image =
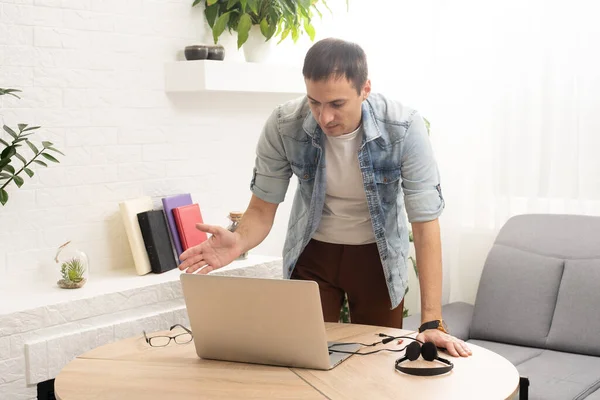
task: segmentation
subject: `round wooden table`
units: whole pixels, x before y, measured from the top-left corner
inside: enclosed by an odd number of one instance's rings
[[[413,400],[450,399],[513,399],[518,393],[519,373],[508,360],[488,350],[471,344],[473,355],[467,358],[456,358],[443,354],[439,355],[454,362],[454,369],[448,374],[430,377],[406,375],[395,370],[394,361],[405,353],[386,352],[363,356],[354,355],[330,371],[322,371],[199,359],[192,343],[176,345],[173,341],[165,348],[150,347],[142,335],[99,347],[78,357],[64,367],[55,380],[55,395],[60,400],[83,399],[231,399],[407,399]],[[364,325],[327,323],[328,340],[335,341],[372,343],[381,339],[376,334],[380,332],[395,336],[411,334],[415,332]],[[405,340],[400,346],[396,340],[388,344],[365,348],[362,352],[384,347],[396,349],[410,343]],[[417,366],[440,366],[441,364],[420,359],[403,365]]]

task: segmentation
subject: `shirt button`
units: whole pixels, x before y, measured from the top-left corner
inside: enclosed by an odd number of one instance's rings
[[[386,183],[388,182],[388,178],[386,177],[384,177],[383,182]]]
[[[306,179],[310,178],[309,177],[309,175],[308,174],[304,174],[303,178]]]

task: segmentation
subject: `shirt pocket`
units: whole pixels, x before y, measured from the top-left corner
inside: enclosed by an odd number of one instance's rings
[[[374,177],[380,200],[383,205],[394,204],[396,203],[399,193],[399,185],[401,174],[401,169],[399,168],[385,169],[379,169],[374,171]]]
[[[298,178],[300,184],[307,183],[314,181],[316,172],[316,166],[308,164],[306,165],[299,165],[292,162],[291,167],[293,172]]]

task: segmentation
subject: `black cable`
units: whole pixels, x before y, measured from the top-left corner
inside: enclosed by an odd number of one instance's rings
[[[397,339],[409,339],[423,344],[423,342],[413,337],[407,336],[393,336],[382,333],[379,333],[378,336],[387,338],[380,341],[369,344],[359,343],[361,342],[335,343],[331,344],[328,348],[330,352],[334,352],[339,353],[348,354],[367,355],[377,353],[383,351],[398,352],[405,351],[407,345],[400,349],[382,349],[371,351],[372,352],[360,353],[359,351],[351,352],[341,350],[331,349],[335,346],[348,345],[356,344],[354,345],[361,345],[367,347],[371,347],[380,344],[385,344]]]
[[[405,350],[407,346],[402,347],[404,348],[398,349],[388,349],[386,348],[364,353],[356,352],[350,352],[332,349],[328,350],[331,352],[347,354],[360,355],[368,355],[377,353],[383,351],[397,352],[401,352]]]

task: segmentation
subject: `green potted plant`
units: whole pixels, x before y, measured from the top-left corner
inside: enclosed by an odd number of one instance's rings
[[[4,205],[8,202],[9,196],[6,188],[12,181],[19,189],[24,183],[23,172],[31,178],[35,175],[31,168],[33,163],[46,167],[49,165],[43,160],[60,163],[50,152],[58,153],[64,155],[61,151],[53,147],[53,143],[48,141],[42,141],[41,145],[41,149],[30,140],[30,136],[34,135],[40,126],[30,126],[26,124],[18,124],[16,130],[3,124],[3,132],[11,137],[7,141],[0,137],[0,146],[3,146],[0,155],[0,204]],[[6,89],[0,88],[0,96],[4,95],[8,95],[21,99],[16,93],[22,92],[17,89]],[[25,143],[33,154],[29,159],[23,155],[21,148]],[[15,165],[15,159],[20,161],[22,165]]]
[[[212,31],[213,39],[216,44],[225,30],[237,32],[237,49],[248,43],[244,48],[244,53],[247,61],[258,61],[266,55],[249,45],[249,40],[270,44],[273,38],[278,38],[278,44],[290,36],[295,43],[305,32],[313,42],[315,35],[315,29],[312,22],[314,14],[322,16],[320,5],[331,12],[325,0],[193,0],[193,7],[203,3],[205,7],[204,13],[207,21]]]

